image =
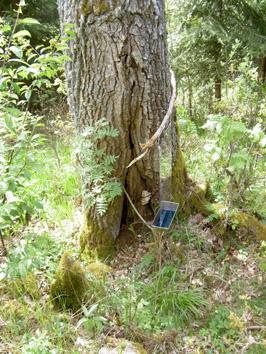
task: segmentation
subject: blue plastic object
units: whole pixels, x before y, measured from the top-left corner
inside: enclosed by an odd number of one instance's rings
[[[178,203],[176,203],[165,201],[161,201],[160,204],[160,208],[156,215],[154,220],[152,224],[153,227],[158,228],[165,229],[169,229],[175,216],[178,207]]]

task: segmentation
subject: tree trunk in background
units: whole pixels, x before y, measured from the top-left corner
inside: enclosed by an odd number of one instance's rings
[[[222,89],[221,70],[222,72],[221,63],[222,46],[221,43],[217,40],[216,39],[215,48],[215,57],[216,67],[215,84],[215,88],[214,86],[215,92],[215,99],[219,101],[221,100],[222,96],[222,92],[221,87]],[[223,16],[223,1],[225,0],[218,0],[217,3],[217,14],[218,16],[221,20],[222,22]]]
[[[167,53],[164,11],[164,4],[162,0],[89,0],[59,0],[59,11],[61,24],[70,23],[75,24],[76,30],[76,38],[70,44],[70,52],[71,62],[66,63],[66,71],[69,105],[78,133],[88,126],[92,125],[98,120],[104,117],[119,131],[119,137],[115,139],[114,143],[107,145],[108,153],[118,156],[114,174],[126,188],[135,204],[145,217],[151,217],[154,205],[157,205],[159,196],[159,163],[158,146],[154,147],[144,158],[127,170],[126,167],[131,160],[141,153],[140,144],[146,141],[153,135],[166,112],[171,95],[170,78]],[[128,203],[124,196],[116,199],[103,217],[97,216],[94,210],[87,210],[85,226],[81,236],[81,248],[95,248],[100,256],[106,256],[112,247],[113,241],[118,235],[121,225],[128,217]],[[144,207],[140,203],[143,190],[151,191],[152,197],[150,203]]]
[[[261,68],[262,67],[261,73],[261,77],[262,83],[265,83],[266,77],[266,57],[263,57],[262,62]]]
[[[215,82],[215,99],[220,101],[221,99],[221,80],[217,78]]]
[[[192,101],[193,95],[193,91],[191,79],[188,75],[188,104],[189,112],[189,116],[192,120],[193,114],[193,106]]]

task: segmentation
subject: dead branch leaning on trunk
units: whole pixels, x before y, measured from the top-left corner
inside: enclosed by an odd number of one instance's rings
[[[171,78],[172,94],[168,109],[166,115],[165,115],[161,124],[157,130],[151,138],[145,143],[140,145],[142,149],[144,152],[130,162],[127,168],[131,167],[131,166],[144,157],[149,150],[155,143],[156,141],[161,135],[167,126],[167,125],[172,114],[176,97],[176,82],[174,74],[172,70],[171,71]]]

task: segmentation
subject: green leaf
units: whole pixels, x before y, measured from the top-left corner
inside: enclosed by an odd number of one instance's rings
[[[226,117],[223,121],[223,127],[222,125],[223,133],[223,137],[225,142],[230,142],[233,140],[238,139],[243,137],[248,130],[243,122],[233,121],[232,121]]]
[[[30,65],[26,62],[20,59],[10,59],[9,62],[17,62],[23,64],[27,66],[28,66]]]
[[[240,152],[232,154],[230,162],[230,167],[231,167],[235,170],[239,170],[243,169],[246,165],[246,164],[249,160],[250,159],[248,153],[247,154],[244,150],[243,152]]]
[[[21,59],[22,59],[23,55],[23,52],[21,48],[16,46],[11,46],[10,49],[11,52]]]
[[[26,90],[25,93],[25,97],[27,101],[29,100],[32,94],[32,91],[30,90]]]
[[[13,35],[13,39],[14,38],[28,37],[26,36],[31,37],[31,35],[29,31],[27,30],[22,30],[17,32]]]
[[[39,24],[41,23],[37,20],[33,18],[24,18],[19,20],[19,24]]]
[[[1,29],[1,30],[3,33],[11,31],[11,26],[7,24],[5,24]]]

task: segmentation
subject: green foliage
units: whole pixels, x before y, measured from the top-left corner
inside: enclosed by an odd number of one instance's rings
[[[43,137],[35,131],[40,124],[40,119],[36,118],[29,114],[24,114],[16,108],[3,107],[3,109],[0,118],[0,122],[1,126],[0,131],[1,138],[0,151],[0,168],[1,172],[0,179],[0,228],[7,228],[18,220],[26,222],[28,215],[32,214],[33,210],[39,209],[41,206],[38,200],[34,199],[34,194],[29,189],[26,195],[24,187],[29,183],[30,173],[36,165],[36,162],[34,154],[43,143]]]
[[[247,57],[238,67],[231,66],[231,70],[238,75],[234,78],[227,80],[228,93],[215,107],[215,112],[204,117],[205,123],[200,127],[186,115],[185,111],[179,108],[180,125],[183,135],[183,143],[187,146],[184,150],[187,158],[187,166],[196,180],[209,180],[216,201],[226,203],[229,210],[236,207],[244,208],[262,215],[266,215],[264,200],[265,200],[265,176],[264,172],[265,166],[265,133],[264,122],[266,114],[265,109],[265,100],[263,94],[265,89],[258,80],[258,71]]]
[[[45,139],[41,132],[43,125],[41,116],[36,115],[31,112],[32,107],[41,99],[47,99],[56,91],[60,93],[64,92],[63,73],[63,62],[69,58],[62,54],[68,40],[68,35],[62,40],[58,38],[51,39],[47,47],[41,45],[36,48],[32,47],[30,41],[31,33],[27,30],[17,30],[17,22],[12,30],[9,24],[0,17],[0,59],[2,63],[0,70],[0,134],[1,138],[0,149],[0,228],[9,233],[17,222],[27,223],[32,214],[38,214],[42,207],[41,198],[33,187],[35,177],[39,167],[38,154],[40,148],[44,149]],[[34,23],[35,19],[23,18],[19,23]]]
[[[106,318],[98,314],[97,315],[98,304],[92,304],[88,309],[84,306],[82,306],[83,313],[84,315],[78,322],[76,328],[78,329],[81,327],[88,332],[93,335],[99,335],[102,331],[107,320]]]
[[[214,313],[209,322],[207,329],[202,329],[200,332],[201,336],[205,337],[209,335],[211,336],[211,339],[213,348],[217,349],[222,352],[226,352],[227,344],[232,340],[236,339],[239,334],[239,328],[234,328],[230,319],[230,312],[225,306],[220,306]]]
[[[55,270],[54,258],[57,258],[60,251],[60,244],[54,239],[50,238],[49,234],[44,234],[37,236],[33,234],[30,234],[22,239],[16,247],[12,248],[8,255],[7,262],[1,266],[0,271],[0,279],[6,278],[8,279],[21,278],[25,277],[28,273],[32,272],[43,271],[45,270],[48,277],[51,277]]]
[[[234,113],[229,116],[224,114],[214,115],[210,115],[203,127],[209,131],[208,135],[208,139],[204,147],[207,155],[211,160],[220,180],[224,180],[226,186],[227,198],[230,198],[232,205],[239,206],[244,203],[248,205],[247,201],[251,190],[254,197],[254,191],[258,195],[263,192],[260,176],[263,170],[266,162],[265,157],[266,137],[261,124],[260,113],[255,119],[253,115],[251,120],[243,103],[243,98],[247,93],[249,86],[246,85],[247,89],[243,93],[243,82],[246,78],[239,77],[237,83],[236,96],[239,95],[237,106],[236,102],[232,102],[232,112],[234,107],[240,108],[236,115]],[[257,105],[253,98],[252,104]],[[246,107],[250,104],[246,101]]]
[[[114,199],[122,193],[122,188],[121,184],[113,174],[113,168],[116,161],[117,157],[107,152],[106,142],[108,139],[118,137],[118,131],[110,126],[110,124],[104,119],[100,119],[95,125],[85,129],[78,138],[78,141],[76,151],[77,161],[80,169],[80,173],[83,183],[83,187],[82,194],[87,208],[91,208],[95,207],[96,211],[99,215],[103,215],[107,211],[108,207]]]
[[[58,20],[57,5],[56,0],[19,0],[21,1],[13,0],[2,0],[0,6],[0,16],[3,16],[8,23],[13,27],[15,20],[16,22],[17,12],[21,15],[23,14],[24,18],[18,21],[18,30],[27,30],[31,32],[31,44],[36,45],[45,42],[47,43],[51,37],[58,33]]]
[[[79,179],[72,158],[72,148],[67,145],[71,144],[71,140],[61,143],[63,142],[58,141],[57,148],[57,157],[54,156],[54,151],[47,147],[44,148],[36,154],[37,163],[37,167],[34,171],[27,189],[29,188],[35,192],[37,198],[42,201],[43,208],[40,213],[40,216],[51,223],[55,224],[64,220],[71,218],[75,209],[74,198],[79,194]],[[60,161],[60,166],[58,166],[57,159],[58,157]]]
[[[188,110],[190,117],[198,121],[205,115],[213,111],[215,101],[220,99],[220,94],[214,90],[221,85],[221,96],[227,93],[226,80],[236,78],[230,68],[232,64],[238,66],[248,54],[253,57],[257,68],[262,74],[263,66],[261,58],[265,57],[266,49],[265,45],[266,31],[265,3],[251,0],[216,0],[212,1],[196,0],[191,1],[185,0],[179,1],[167,0],[167,7],[170,53],[171,51],[172,64],[178,77],[179,95],[178,99]]]
[[[198,318],[202,315],[202,310],[207,304],[202,295],[200,290],[191,289],[183,287],[180,273],[175,267],[170,265],[165,267],[159,272],[154,274],[152,278],[148,279],[144,282],[140,281],[136,281],[126,285],[122,291],[113,295],[112,302],[118,307],[118,311],[124,324],[129,327],[133,323],[141,329],[151,331],[158,331],[164,329],[177,328],[187,323],[193,318]]]
[[[28,339],[27,343],[23,344],[21,351],[22,354],[36,354],[41,353],[46,354],[57,353],[57,348],[52,344],[50,339],[49,339],[47,331],[40,332],[42,331],[38,330],[37,330],[35,335]]]

